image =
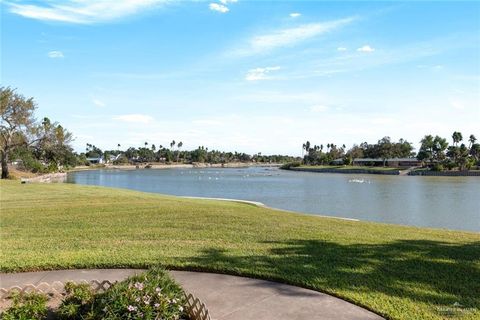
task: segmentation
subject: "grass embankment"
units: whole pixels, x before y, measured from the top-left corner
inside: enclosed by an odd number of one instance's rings
[[[284,212],[237,203],[187,199],[115,189],[64,184],[21,184],[17,181],[1,181],[1,238],[0,269],[8,272],[46,269],[122,267],[145,267],[159,263],[170,268],[206,270],[277,280],[302,286],[333,294],[369,308],[389,318],[402,319],[443,319],[448,312],[458,312],[465,319],[478,319],[480,312],[480,235],[475,233],[447,231],[332,219]],[[463,307],[453,307],[457,302]]]

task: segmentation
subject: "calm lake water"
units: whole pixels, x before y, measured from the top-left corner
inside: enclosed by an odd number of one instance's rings
[[[236,169],[171,169],[103,170],[73,172],[68,175],[68,182],[82,184],[124,188],[143,191],[182,196],[215,197],[258,201],[272,207],[301,212],[371,221],[418,226],[475,231],[480,231],[480,212],[479,203],[480,179],[476,177],[410,177],[370,175],[325,174],[302,172],[292,172],[271,168],[252,168]]]

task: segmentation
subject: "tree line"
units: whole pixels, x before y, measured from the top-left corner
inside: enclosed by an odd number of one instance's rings
[[[382,159],[385,165],[387,159],[392,158],[402,158],[414,156],[413,148],[413,144],[401,138],[398,142],[391,141],[391,137],[384,137],[374,144],[371,144],[364,142],[358,145],[354,143],[353,147],[347,150],[345,144],[340,147],[333,143],[328,143],[325,148],[323,144],[312,146],[309,141],[303,144],[302,149],[304,154],[303,163],[309,165],[326,165],[331,164],[335,160],[341,160],[344,165],[352,165],[354,158],[363,158]]]
[[[171,163],[175,162],[190,163],[207,163],[216,164],[236,162],[278,163],[283,163],[298,160],[296,157],[281,155],[263,155],[259,153],[252,155],[240,152],[228,152],[216,150],[209,150],[209,147],[200,146],[193,150],[181,150],[183,142],[176,143],[174,139],[168,146],[151,144],[145,142],[143,146],[135,147],[130,147],[125,150],[121,150],[121,144],[118,144],[116,150],[105,150],[103,151],[94,145],[87,143],[85,152],[78,155],[85,164],[89,164],[88,158],[101,158],[106,162],[110,160],[113,164],[141,163],[158,162]]]
[[[308,141],[302,145],[303,159],[302,163],[308,165],[327,165],[340,160],[345,165],[351,165],[354,159],[359,158],[364,159],[368,158],[377,159],[382,159],[384,167],[388,158],[415,158],[423,162],[425,166],[429,167],[434,170],[454,169],[465,170],[480,165],[480,145],[477,141],[477,139],[472,133],[467,140],[467,144],[461,142],[465,140],[461,132],[455,131],[452,135],[452,144],[448,143],[447,139],[439,136],[426,135],[420,140],[421,146],[418,153],[414,153],[414,148],[411,142],[403,139],[396,141],[392,141],[390,137],[384,137],[373,144],[365,142],[358,145],[354,143],[353,147],[347,150],[344,144],[340,147],[332,143],[328,143],[324,148],[323,144],[317,145],[313,145]]]
[[[426,135],[421,141],[421,146],[417,156],[418,159],[426,162],[432,169],[440,171],[446,169],[450,170],[456,168],[460,170],[470,169],[474,166],[480,166],[480,145],[477,141],[477,138],[472,134],[467,138],[468,144],[462,143],[464,139],[461,132],[455,131],[452,135],[452,144],[449,145],[448,140],[439,136]]]

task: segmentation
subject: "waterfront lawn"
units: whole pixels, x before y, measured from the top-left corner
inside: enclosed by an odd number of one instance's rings
[[[361,170],[380,171],[394,171],[403,170],[403,168],[384,167],[372,166],[361,166],[341,165],[303,165],[295,168],[306,169],[326,169],[347,170]]]
[[[283,212],[240,203],[187,199],[116,189],[65,184],[21,184],[17,181],[1,181],[0,269],[7,272],[71,268],[142,268],[158,264],[171,268],[220,272],[275,280],[298,285],[333,294],[368,308],[388,318],[397,319],[444,319],[452,312],[466,319],[478,319],[480,313],[480,235],[476,233],[447,231],[352,221]]]

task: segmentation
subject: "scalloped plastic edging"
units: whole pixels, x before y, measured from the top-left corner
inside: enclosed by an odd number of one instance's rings
[[[13,286],[9,288],[0,288],[0,299],[3,300],[7,299],[13,292],[24,293],[28,293],[33,292],[45,294],[50,298],[62,298],[65,296],[64,283],[57,281],[50,284],[45,282],[43,282],[37,285],[29,284],[22,286]],[[185,293],[185,295],[187,302],[186,308],[191,320],[211,320],[208,309],[203,302],[202,302],[196,297],[190,293]],[[97,280],[85,281],[87,280],[82,280],[76,283],[88,283],[96,293],[104,292],[117,282],[111,282],[107,280],[101,281]]]

